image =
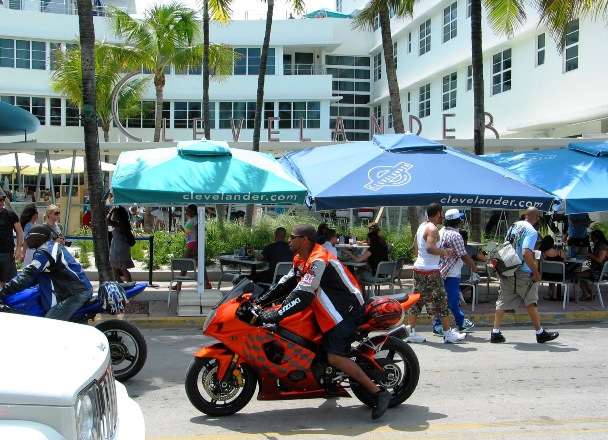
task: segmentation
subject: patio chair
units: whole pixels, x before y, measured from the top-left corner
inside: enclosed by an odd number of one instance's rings
[[[398,284],[401,290],[403,287],[401,279],[401,272],[403,268],[404,264],[404,258],[398,258],[396,261],[395,273],[394,280],[394,284]]]
[[[263,286],[270,286],[276,283],[293,268],[293,262],[280,262],[276,264],[274,274],[272,279],[272,283],[257,283]]]
[[[540,286],[547,283],[556,284],[564,286],[563,299],[563,308],[564,310],[569,299],[568,281],[566,277],[566,268],[565,263],[558,261],[541,261],[540,266],[540,271],[541,275]],[[543,296],[539,295],[539,300]]]
[[[592,296],[594,295],[593,291],[593,287],[596,287],[597,291],[597,293],[601,307],[604,308],[603,299],[602,300],[600,285],[608,283],[608,262],[605,262],[599,278],[598,281],[593,282],[593,285],[591,290],[592,294]]]
[[[171,261],[171,278],[169,284],[169,290],[167,303],[167,307],[170,307],[170,302],[173,283],[192,282],[198,282],[196,262],[194,259],[186,258],[173,258]],[[180,290],[176,290],[176,300],[179,295]],[[186,274],[182,276],[182,272],[186,272]]]
[[[385,285],[390,287],[390,291],[391,295],[394,294],[394,289],[395,271],[397,263],[396,261],[383,261],[378,264],[373,281],[368,281],[362,280],[358,283],[362,286],[374,288],[372,289],[373,295],[363,295],[366,296],[377,296],[381,286]]]
[[[235,264],[231,262],[230,263],[223,261],[220,257],[219,261],[220,271],[220,275],[218,283],[218,289],[220,289],[222,281],[228,281],[232,282],[235,276],[241,275],[242,273],[240,268],[240,264],[234,269],[227,269],[226,266]]]

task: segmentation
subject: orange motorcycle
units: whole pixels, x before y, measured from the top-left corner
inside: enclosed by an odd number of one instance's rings
[[[186,373],[185,386],[188,398],[197,409],[211,416],[225,416],[234,414],[246,406],[259,384],[258,401],[318,398],[351,397],[346,387],[365,405],[373,407],[373,398],[365,388],[329,364],[321,347],[323,334],[319,328],[310,307],[281,321],[278,325],[255,326],[248,322],[262,309],[251,299],[255,286],[250,280],[243,280],[213,308],[204,325],[203,333],[220,341],[197,351]],[[349,355],[377,385],[391,392],[390,408],[407,400],[417,387],[420,370],[416,353],[402,340],[408,335],[403,325],[404,311],[420,299],[420,294],[412,293],[397,299],[384,297],[372,298],[365,307],[365,315],[353,341],[352,350]]]

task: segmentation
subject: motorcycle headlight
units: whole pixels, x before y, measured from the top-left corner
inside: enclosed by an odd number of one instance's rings
[[[80,440],[94,440],[99,438],[99,428],[97,425],[96,418],[97,394],[95,384],[92,384],[80,394],[76,403],[76,417],[77,439]]]
[[[217,313],[216,309],[213,309],[209,314],[206,319],[203,326],[203,334],[210,324],[214,319]]]

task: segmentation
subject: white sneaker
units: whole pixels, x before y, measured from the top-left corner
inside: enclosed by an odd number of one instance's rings
[[[410,336],[405,339],[405,342],[408,343],[423,343],[427,340],[425,338],[420,335],[416,332],[417,333],[410,333]]]
[[[459,333],[451,329],[446,332],[444,332],[444,343],[456,343],[463,342],[466,337],[467,333]]]

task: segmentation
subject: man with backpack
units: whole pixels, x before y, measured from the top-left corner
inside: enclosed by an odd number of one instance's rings
[[[534,226],[539,220],[540,214],[537,208],[531,207],[526,210],[524,220],[516,222],[509,230],[505,240],[511,242],[523,265],[511,276],[500,276],[500,288],[495,312],[494,327],[491,333],[490,343],[502,343],[506,341],[500,330],[501,322],[506,310],[516,309],[523,299],[536,333],[536,339],[538,343],[544,343],[555,339],[559,336],[559,332],[548,332],[540,325],[540,318],[537,306],[538,296],[538,283],[541,278],[534,256],[534,249],[539,235]]]
[[[92,286],[86,276],[82,267],[73,257],[62,244],[51,240],[51,229],[44,225],[35,225],[30,228],[26,241],[28,248],[35,249],[32,262],[24,267],[23,271],[3,286],[0,290],[0,301],[6,296],[14,294],[24,289],[38,284],[40,289],[42,306],[46,312],[45,317],[67,321],[92,295]]]

